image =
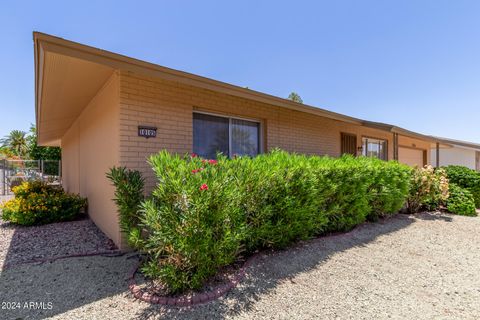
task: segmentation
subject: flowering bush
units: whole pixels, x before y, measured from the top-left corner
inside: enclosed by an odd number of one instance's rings
[[[182,157],[163,151],[149,159],[159,181],[150,198],[143,201],[139,216],[139,226],[142,231],[139,249],[148,257],[142,269],[146,275],[162,280],[172,292],[200,287],[205,280],[216,273],[219,269],[261,248],[282,248],[293,242],[329,232],[347,230],[368,219],[374,220],[381,216],[397,212],[405,203],[409,190],[411,168],[396,162],[387,162],[375,159],[346,156],[339,159],[291,154],[277,150],[257,157],[237,157],[230,159],[220,156],[215,160],[202,159],[195,155]]]
[[[79,196],[66,193],[61,188],[48,185],[39,181],[33,182],[25,182],[19,186],[12,188],[16,197],[1,205],[2,213],[2,219],[21,225],[32,225],[45,224],[55,222],[72,220],[78,217],[86,206],[86,199],[79,197]]]
[[[449,182],[446,176],[445,170],[441,169],[436,170],[431,166],[426,166],[422,168],[413,168],[411,176],[411,184],[410,195],[407,202],[407,208],[409,212],[414,213],[422,209],[435,210],[445,203],[449,196]]]

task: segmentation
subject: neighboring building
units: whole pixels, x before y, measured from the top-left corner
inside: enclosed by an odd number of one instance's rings
[[[36,121],[39,145],[62,146],[63,184],[66,191],[78,193],[88,198],[90,218],[117,244],[123,246],[116,209],[112,201],[114,189],[104,175],[113,166],[124,166],[141,171],[146,178],[146,190],[151,191],[157,181],[146,160],[148,156],[163,149],[182,154],[193,152],[205,157],[213,157],[217,149],[228,155],[239,154],[255,155],[277,147],[288,151],[309,154],[339,156],[344,153],[372,156],[386,160],[395,159],[408,164],[422,166],[430,163],[430,149],[437,141],[430,137],[385,124],[370,122],[310,106],[184,72],[178,71],[40,33],[34,33],[35,55]],[[154,134],[156,137],[144,138],[145,134]]]
[[[474,170],[480,171],[480,144],[444,138],[436,138],[443,145],[438,149],[439,161],[437,162],[437,148],[432,148],[431,153],[432,162],[440,166],[455,165],[464,166]]]

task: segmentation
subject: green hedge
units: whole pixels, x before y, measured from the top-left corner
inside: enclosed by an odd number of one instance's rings
[[[295,241],[330,232],[349,230],[362,222],[397,212],[404,204],[408,195],[411,169],[395,162],[385,162],[377,159],[344,157],[338,159],[290,154],[277,150],[254,158],[244,157],[229,159],[220,156],[218,161],[172,155],[165,151],[153,156],[149,159],[158,179],[158,184],[149,199],[144,201],[139,214],[142,238],[133,240],[148,257],[148,261],[143,267],[143,272],[152,277],[161,279],[172,292],[200,287],[207,278],[213,275],[222,267],[232,263],[241,257],[263,248],[283,248]]]
[[[459,214],[457,215],[475,216],[477,215],[476,210],[474,198],[470,191],[455,184],[451,183],[449,186],[449,191],[450,195],[447,201],[447,210],[452,213]]]
[[[463,166],[452,166],[454,165],[445,167],[446,172],[450,183],[453,183],[462,188],[464,188],[471,192],[474,198],[476,208],[480,208],[480,174],[476,171]]]

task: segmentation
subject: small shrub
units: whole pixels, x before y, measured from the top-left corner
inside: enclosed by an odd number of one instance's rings
[[[450,186],[450,195],[447,202],[447,210],[452,213],[461,215],[472,216],[477,216],[475,205],[474,198],[470,191],[455,184],[451,183]]]
[[[236,168],[224,157],[219,156],[217,160],[208,161],[195,157],[180,158],[163,151],[149,159],[159,181],[151,199],[144,201],[140,223],[148,235],[145,241],[144,251],[148,253],[150,260],[142,269],[148,276],[162,279],[173,292],[200,287],[205,279],[215,274],[220,267],[233,263],[242,252],[242,244],[245,239],[245,221],[241,209],[241,193],[237,192],[242,181],[238,179]]]
[[[138,170],[131,170],[124,167],[114,167],[106,174],[107,178],[111,181],[115,188],[115,198],[113,199],[118,208],[120,217],[120,226],[125,235],[130,246],[134,248],[140,248],[142,244],[141,234],[141,230],[139,227],[139,216],[138,212],[140,208],[141,203],[144,198],[144,179]]]
[[[432,166],[426,166],[423,168],[413,168],[411,175],[411,183],[410,194],[407,203],[407,208],[410,213],[414,213],[420,211],[421,209],[434,210],[438,209],[442,205],[443,205],[448,198],[449,182],[443,169],[439,169],[435,170]]]
[[[463,166],[455,166],[451,165],[444,168],[447,174],[448,178],[450,182],[454,183],[460,187],[467,189],[474,196],[476,208],[480,208],[480,174],[476,171]]]
[[[73,220],[80,216],[87,203],[85,199],[77,195],[65,193],[62,188],[51,186],[39,181],[25,182],[19,186],[12,188],[16,197],[6,202],[1,206],[2,212],[2,219],[16,224],[25,225],[36,225]]]

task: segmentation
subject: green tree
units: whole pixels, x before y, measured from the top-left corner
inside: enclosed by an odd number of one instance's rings
[[[6,136],[0,140],[1,145],[5,148],[9,148],[14,154],[22,158],[26,156],[28,151],[28,146],[26,132],[19,130],[13,130]]]
[[[299,103],[303,103],[303,101],[299,94],[295,92],[291,92],[289,96],[288,95],[288,99],[289,99],[293,101]]]
[[[36,127],[33,125],[31,125],[29,134],[27,137],[27,155],[29,159],[36,160],[61,160],[61,148],[57,147],[48,147],[38,146],[37,141],[37,136]]]
[[[13,157],[15,155],[9,147],[2,147],[4,146],[0,147],[0,159],[9,158]]]

